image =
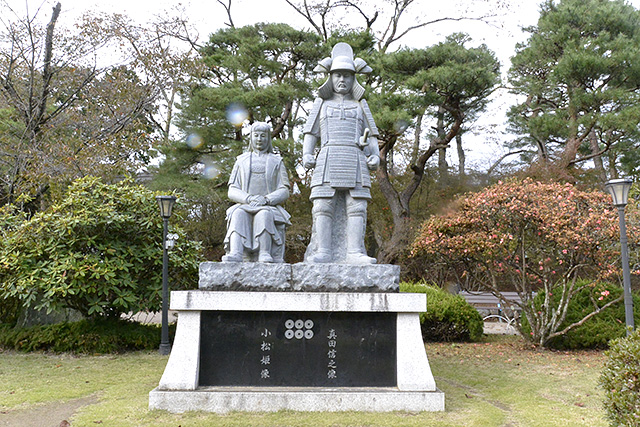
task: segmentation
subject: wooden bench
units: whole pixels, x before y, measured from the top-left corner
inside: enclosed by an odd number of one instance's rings
[[[508,301],[506,305],[492,293],[484,292],[475,292],[461,291],[459,294],[482,315],[484,320],[498,319],[498,321],[503,321],[511,325],[520,317],[521,308],[515,303],[520,303],[521,299],[517,292],[501,292],[502,296]]]

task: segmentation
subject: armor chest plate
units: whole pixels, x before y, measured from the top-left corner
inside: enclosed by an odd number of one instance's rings
[[[343,102],[327,102],[320,120],[320,124],[322,144],[354,146],[363,132],[363,120],[362,111],[358,103],[354,101],[347,101]]]

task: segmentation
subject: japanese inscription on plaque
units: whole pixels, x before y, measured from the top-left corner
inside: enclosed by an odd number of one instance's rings
[[[266,328],[259,334],[263,339],[260,346],[261,354],[260,366],[261,366],[260,379],[266,379],[270,378],[270,374],[269,367],[271,363],[271,356],[270,354],[272,343],[268,341],[264,341],[272,335],[270,331]]]
[[[396,316],[392,313],[254,312],[204,311],[202,317],[200,363],[200,386],[323,386],[346,387],[369,387],[392,386],[396,385]]]

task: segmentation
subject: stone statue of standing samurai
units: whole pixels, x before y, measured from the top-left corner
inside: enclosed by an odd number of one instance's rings
[[[365,89],[355,79],[356,73],[368,73],[372,71],[363,59],[353,57],[352,47],[345,43],[338,43],[333,48],[331,57],[322,60],[313,71],[328,73],[330,77],[320,88],[304,129],[303,164],[306,169],[314,169],[311,182],[311,192],[313,224],[311,241],[305,256],[305,262],[323,263],[371,264],[377,261],[367,255],[364,244],[367,205],[371,197],[370,191],[371,183],[370,170],[375,170],[379,164],[378,131],[369,108],[363,97]],[[320,146],[318,154],[314,155],[318,142]]]

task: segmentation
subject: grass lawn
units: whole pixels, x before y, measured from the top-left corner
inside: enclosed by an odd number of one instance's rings
[[[148,411],[148,393],[157,385],[165,366],[167,358],[154,353],[137,353],[109,356],[81,356],[36,354],[0,353],[0,425],[41,426],[59,426],[63,419],[69,419],[72,427],[89,426],[314,426],[595,426],[606,426],[602,404],[602,393],[596,385],[604,360],[602,352],[554,352],[537,349],[515,336],[487,336],[485,342],[477,344],[427,344],[427,351],[437,385],[446,393],[446,411],[442,413],[301,413],[297,412],[212,414],[204,413],[170,414],[164,411]]]

